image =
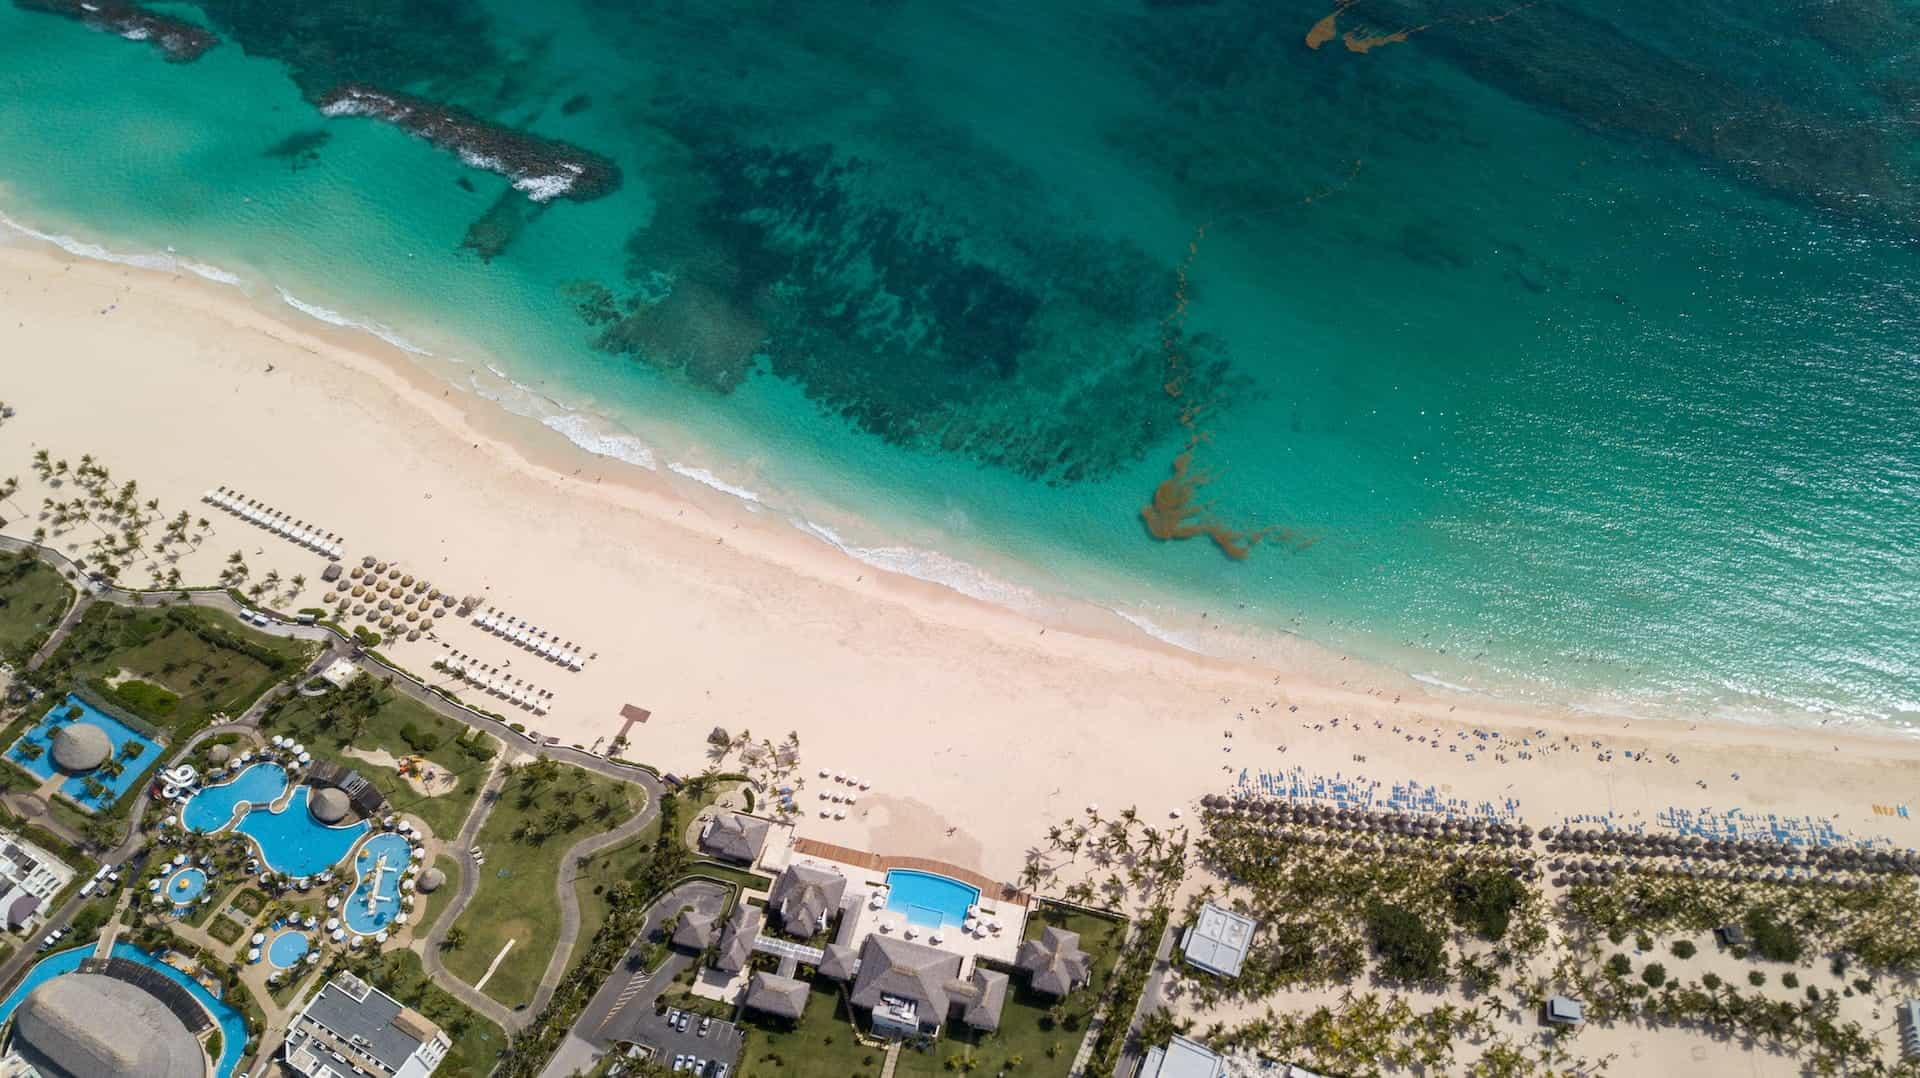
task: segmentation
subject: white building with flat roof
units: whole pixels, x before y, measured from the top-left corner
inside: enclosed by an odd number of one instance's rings
[[[6,929],[27,932],[44,914],[54,898],[74,877],[74,870],[45,850],[9,832],[0,832],[0,917],[4,917]]]
[[[1188,965],[1230,979],[1238,976],[1250,947],[1258,923],[1251,918],[1216,904],[1208,903],[1202,907],[1197,918],[1185,931],[1181,943],[1183,953]]]
[[[349,974],[341,974],[315,993],[288,1026],[282,1059],[289,1069],[305,1078],[427,1078],[451,1049],[451,1040],[438,1026],[393,998]]]

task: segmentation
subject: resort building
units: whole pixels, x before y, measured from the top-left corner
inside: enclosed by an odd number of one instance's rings
[[[1079,937],[1076,933],[1050,926],[1043,929],[1039,938],[1023,941],[1018,950],[1015,963],[1017,968],[1029,974],[1029,985],[1035,992],[1057,998],[1065,997],[1075,988],[1089,983],[1091,976],[1091,959],[1079,947]]]
[[[1549,1023],[1576,1027],[1584,1021],[1584,1005],[1579,1001],[1560,995],[1551,996],[1545,1006],[1545,1017]]]
[[[703,951],[714,944],[719,932],[715,916],[696,910],[691,910],[684,913],[679,920],[671,937],[672,946],[695,952]]]
[[[750,1010],[790,1020],[798,1020],[804,1012],[810,990],[807,983],[793,978],[765,972],[757,972],[750,979],[742,1004]]]
[[[111,972],[75,972],[51,978],[34,989],[19,1005],[0,1044],[0,1074],[46,1078],[92,1078],[103,1075],[138,1075],[142,1078],[203,1078],[211,1069],[198,1035],[213,1027],[213,1020],[184,989],[160,976],[118,976]],[[137,964],[116,959],[102,965],[123,964],[148,973]]]
[[[750,866],[758,860],[771,832],[772,824],[768,821],[730,812],[720,812],[703,827],[699,840],[701,850],[716,858]]]
[[[347,973],[334,978],[312,997],[289,1025],[283,1050],[286,1066],[305,1078],[350,1078],[372,1074],[381,1078],[427,1078],[451,1049],[451,1039],[436,1025],[398,1001]]]
[[[332,788],[344,796],[346,806],[361,819],[377,819],[385,809],[385,798],[372,783],[356,771],[325,760],[316,760],[311,765],[304,782],[315,788],[316,794]]]
[[[6,929],[27,933],[44,913],[55,895],[74,878],[74,870],[41,848],[9,833],[0,832],[0,915],[4,916]]]
[[[1198,916],[1186,930],[1181,941],[1182,952],[1188,965],[1230,980],[1238,976],[1251,945],[1257,922],[1242,914],[1209,902],[1202,907]]]
[[[954,953],[894,937],[875,934],[867,937],[860,949],[850,993],[852,1005],[870,1012],[873,1030],[878,1036],[907,1037],[935,1034],[950,1015],[979,1031],[997,1030],[1007,994],[1007,975],[980,967]]]
[[[811,938],[826,927],[830,915],[839,910],[846,893],[847,879],[842,874],[805,863],[796,863],[789,866],[776,880],[769,894],[767,906],[778,918],[781,929],[789,935],[802,939]]]
[[[1135,1078],[1224,1078],[1227,1072],[1224,1060],[1210,1049],[1197,1042],[1175,1034],[1167,1045],[1149,1048]]]
[[[1920,999],[1912,999],[1903,1003],[1899,1009],[1899,1020],[1902,1057],[1909,1060],[1920,1060]]]
[[[737,973],[746,968],[764,925],[764,915],[760,907],[741,902],[729,917],[720,935],[718,952],[714,961],[715,968],[728,973]]]

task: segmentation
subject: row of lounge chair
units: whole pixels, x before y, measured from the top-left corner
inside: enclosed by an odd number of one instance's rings
[[[528,624],[524,620],[512,619],[490,609],[472,618],[474,624],[523,647],[550,661],[574,671],[583,670],[585,659],[570,642],[563,643],[556,637]]]
[[[223,487],[219,487],[203,494],[204,501],[335,560],[343,555],[343,543],[334,534],[312,526]]]
[[[466,663],[459,658],[449,657],[441,661],[443,668],[449,673],[491,694],[505,699],[538,715],[546,715],[553,693],[513,683],[511,679],[494,677],[482,669],[476,668],[471,674]]]

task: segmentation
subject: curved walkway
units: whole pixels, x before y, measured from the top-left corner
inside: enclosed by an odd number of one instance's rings
[[[657,819],[663,784],[653,772],[634,765],[620,764],[571,746],[534,744],[504,721],[449,698],[411,673],[365,652],[354,639],[330,627],[279,619],[272,632],[325,645],[304,674],[269,689],[240,720],[209,727],[197,733],[172,755],[176,759],[213,734],[254,729],[263,708],[343,655],[369,676],[391,679],[390,688],[465,726],[487,732],[506,746],[449,851],[461,865],[460,888],[425,937],[423,964],[435,982],[511,1034],[525,1028],[551,998],[564,974],[579,932],[581,918],[575,889],[579,862],[634,836]],[[503,783],[501,766],[517,752],[530,751],[604,777],[641,786],[648,801],[635,815],[616,828],[584,839],[565,851],[555,888],[561,916],[561,936],[532,1002],[524,1011],[513,1011],[451,974],[440,960],[440,948],[449,930],[477,892],[479,875],[470,851]],[[102,598],[128,606],[151,607],[183,602],[217,609],[234,616],[268,607],[238,602],[224,590],[138,591],[89,580],[72,560],[51,547],[0,535],[0,549],[31,550],[67,575],[80,574],[77,599],[33,660],[36,666],[63,642],[91,604]],[[144,790],[130,812],[128,837],[107,857],[121,861],[145,846],[137,825],[152,797]],[[0,987],[10,983],[35,955],[25,948],[0,966]],[[81,902],[76,896],[45,920],[48,928],[66,923]]]

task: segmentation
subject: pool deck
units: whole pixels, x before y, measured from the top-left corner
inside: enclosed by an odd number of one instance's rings
[[[805,838],[797,838],[792,842],[791,853],[835,862],[882,873],[892,870],[912,870],[943,876],[969,884],[979,890],[983,899],[1027,907],[1033,902],[1031,895],[981,874],[952,864],[922,857],[881,855]],[[775,868],[769,862],[774,851],[770,848],[763,860],[764,867]]]
[[[968,958],[980,958],[1011,965],[1025,932],[1030,896],[985,880],[981,875],[940,862],[918,857],[887,857],[803,839],[784,852],[779,868],[796,862],[838,873],[848,880],[840,910],[842,915],[834,941],[858,948],[868,936],[876,933],[904,939],[911,928],[913,941]],[[1002,925],[1000,932],[974,936],[958,930],[944,931],[941,944],[933,944],[927,927],[910,924],[902,911],[870,905],[875,895],[887,891],[887,871],[910,870],[947,876],[980,889],[982,908]],[[763,857],[762,868],[774,869],[767,858]],[[1004,893],[1014,897],[995,898]]]

